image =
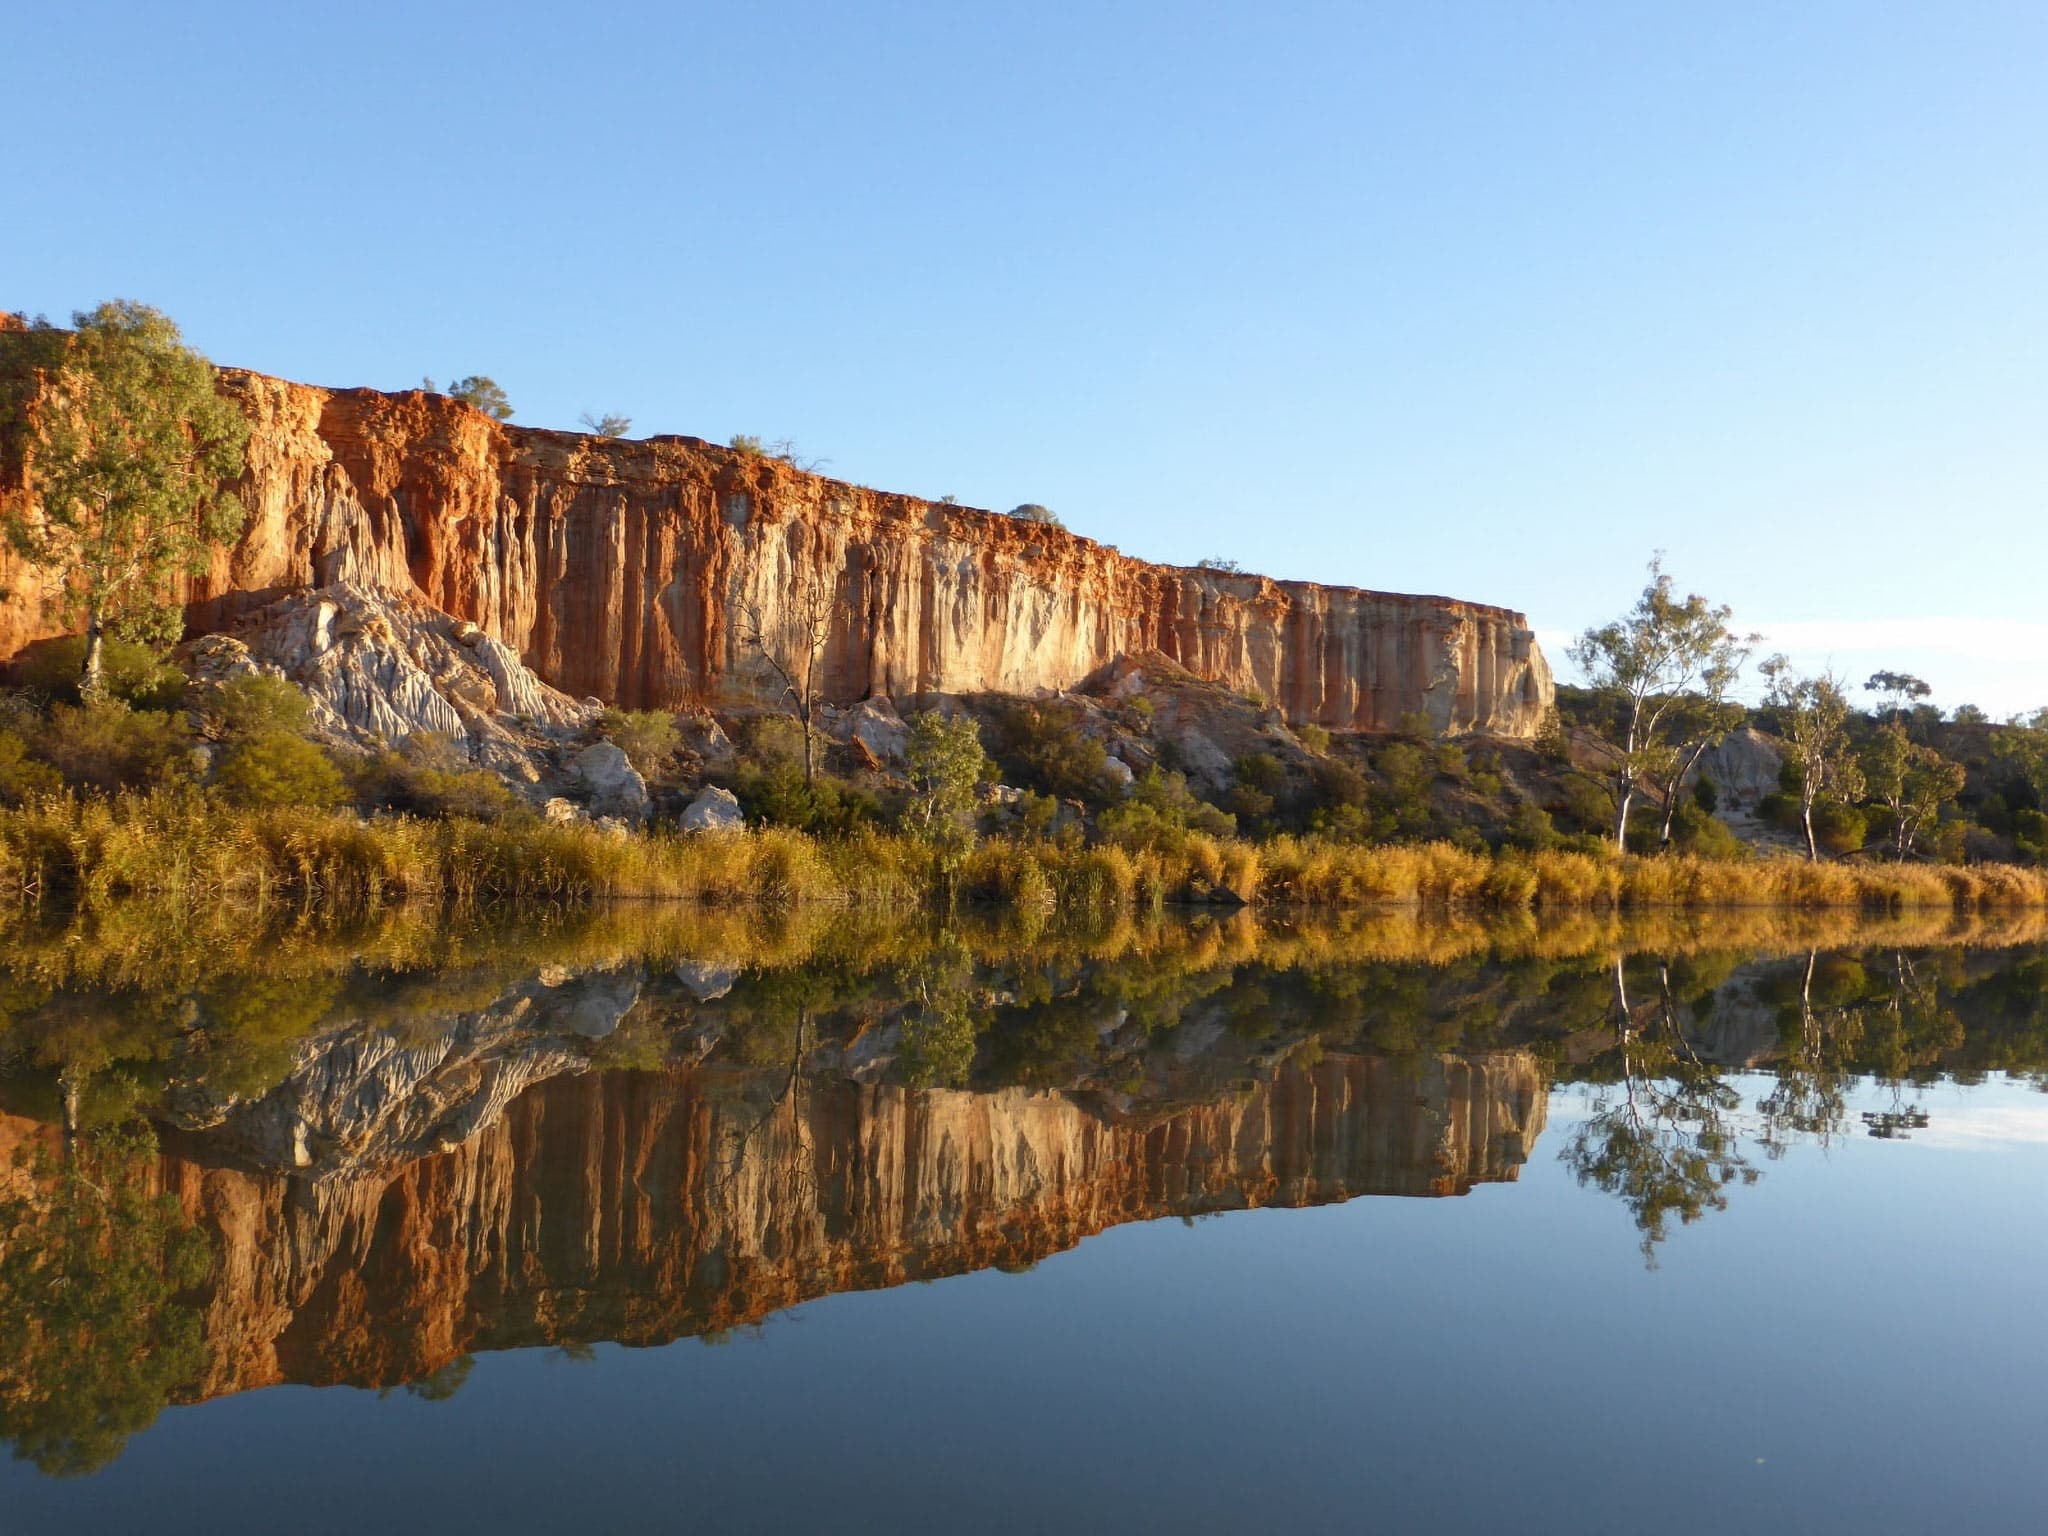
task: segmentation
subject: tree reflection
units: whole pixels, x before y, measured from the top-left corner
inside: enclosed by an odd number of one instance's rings
[[[1667,964],[1659,966],[1657,995],[1644,1005],[1630,1002],[1625,961],[1618,956],[1614,965],[1616,1045],[1609,1058],[1618,1080],[1597,1086],[1587,1113],[1559,1156],[1580,1183],[1620,1198],[1637,1226],[1646,1263],[1655,1268],[1657,1246],[1667,1235],[1672,1217],[1688,1225],[1710,1211],[1725,1210],[1729,1185],[1754,1183],[1759,1175],[1742,1153],[1737,1119],[1742,1097],[1699,1058],[1684,1036]]]
[[[15,1179],[0,1200],[0,1434],[12,1442],[17,1455],[58,1476],[88,1473],[113,1462],[130,1435],[147,1428],[176,1391],[194,1384],[205,1363],[197,1308],[181,1295],[204,1282],[210,1265],[207,1244],[169,1195],[151,1191],[157,1144],[146,1127],[76,1133],[61,1157],[40,1144],[16,1160]]]

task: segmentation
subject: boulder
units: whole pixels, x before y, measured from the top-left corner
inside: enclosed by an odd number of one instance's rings
[[[587,819],[582,808],[571,801],[560,797],[552,797],[542,805],[542,814],[545,821],[556,824],[581,822]]]
[[[1131,766],[1116,756],[1109,756],[1104,760],[1103,778],[1120,792],[1127,792],[1135,782],[1135,775]]]
[[[908,728],[887,698],[872,698],[864,701],[851,712],[849,739],[864,748],[878,764],[902,764],[906,759]]]
[[[583,749],[575,758],[576,773],[585,791],[590,814],[595,819],[615,819],[636,824],[645,820],[649,806],[649,798],[645,782],[622,749],[611,741],[600,741]]]
[[[705,787],[691,802],[682,815],[681,826],[685,832],[702,833],[734,831],[744,827],[744,817],[736,797],[728,790],[715,785]]]
[[[680,960],[673,966],[673,974],[694,1000],[700,1003],[712,1001],[728,994],[737,978],[738,972],[736,967],[704,961]]]

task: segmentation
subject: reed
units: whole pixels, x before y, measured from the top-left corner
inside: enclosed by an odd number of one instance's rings
[[[1563,851],[1483,853],[1445,844],[1363,845],[1284,836],[1262,843],[1190,833],[1174,842],[1139,848],[1051,840],[987,841],[949,872],[922,841],[869,830],[841,838],[815,838],[782,827],[702,836],[624,835],[578,824],[354,817],[307,810],[234,810],[194,793],[47,800],[0,813],[0,899],[18,907],[99,910],[119,903],[246,904],[342,917],[412,906],[458,910],[638,899],[775,910],[814,905],[900,912],[953,901],[1097,917],[1156,911],[1169,904],[1347,909],[1410,907],[1437,913],[1775,909],[1976,913],[2048,907],[2048,869],[1807,862],[1793,858],[1620,857]]]

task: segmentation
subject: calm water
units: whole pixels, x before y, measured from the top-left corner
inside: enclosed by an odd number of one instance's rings
[[[1493,931],[1385,919],[1328,931],[1225,922],[1079,934],[814,923],[763,930],[680,915],[608,915],[494,932],[192,935],[182,948],[103,929],[13,936],[0,1001],[0,1152],[13,1165],[0,1228],[0,1531],[822,1529],[2041,1531],[2048,1521],[2039,1450],[2048,1394],[2048,950],[2037,931],[1743,924]]]

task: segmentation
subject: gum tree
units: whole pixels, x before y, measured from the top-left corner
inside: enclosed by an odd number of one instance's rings
[[[1652,776],[1675,783],[1711,741],[1725,714],[1716,708],[1699,714],[1707,729],[1679,734],[1673,728],[1692,713],[1687,700],[1724,704],[1757,637],[1736,635],[1728,626],[1732,610],[1693,593],[1678,599],[1659,553],[1649,564],[1650,579],[1634,607],[1617,621],[1585,631],[1567,653],[1595,689],[1613,697],[1618,706],[1612,790],[1616,803],[1615,844],[1625,850],[1629,813],[1640,783]]]
[[[1810,861],[1818,862],[1819,854],[1813,818],[1814,807],[1824,798],[1850,802],[1863,793],[1865,782],[1849,732],[1852,710],[1840,680],[1830,673],[1808,678],[1793,671],[1784,655],[1774,655],[1759,667],[1770,686],[1768,701],[1776,711],[1793,759],[1801,771],[1800,794],[1801,816]]]
[[[83,623],[86,638],[80,680],[81,693],[90,700],[103,692],[103,648],[106,635],[158,647],[176,640],[182,628],[178,580],[205,572],[215,550],[229,543],[243,527],[245,510],[224,484],[240,474],[249,427],[238,410],[217,392],[213,365],[186,344],[170,318],[142,304],[120,299],[74,315],[75,333],[67,337],[40,322],[30,343],[43,366],[9,382],[8,426],[19,432],[27,483],[35,494],[0,517],[0,534],[19,556],[61,579],[56,604],[65,623]]]

